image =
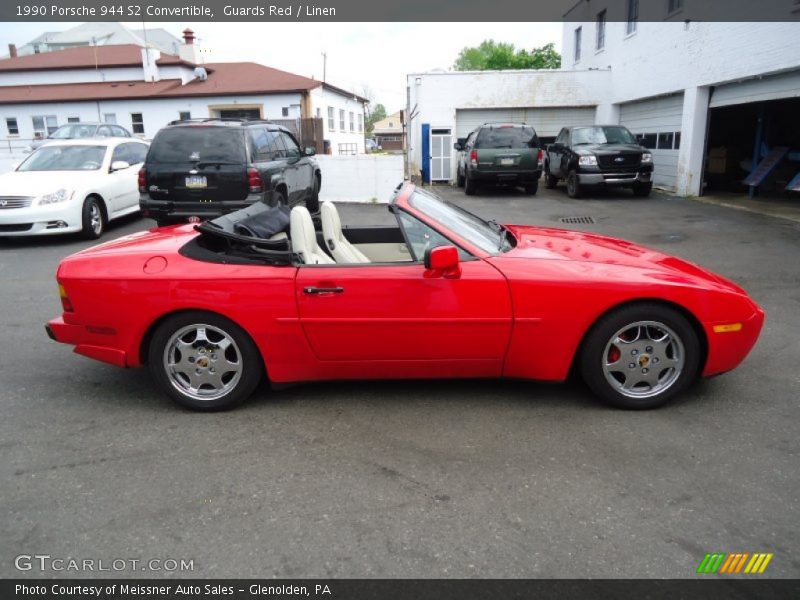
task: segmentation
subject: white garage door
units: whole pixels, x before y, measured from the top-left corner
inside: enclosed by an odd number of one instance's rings
[[[571,126],[593,125],[595,117],[595,107],[564,107],[562,108],[527,108],[505,109],[456,109],[456,137],[463,138],[480,125],[489,122],[523,122],[534,127],[539,137],[555,137],[562,127]]]
[[[676,186],[678,157],[680,142],[681,124],[683,105],[683,93],[624,104],[620,104],[620,124],[625,126],[638,137],[643,138],[643,144],[652,150],[654,165],[654,184],[659,187],[674,190]]]
[[[709,106],[713,108],[753,102],[773,100],[785,98],[800,97],[800,70],[777,75],[719,86],[714,89]]]

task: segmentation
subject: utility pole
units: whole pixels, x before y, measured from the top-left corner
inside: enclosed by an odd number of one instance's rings
[[[321,54],[323,58],[323,83],[326,83],[326,73],[327,57],[327,53],[325,52],[321,52]]]

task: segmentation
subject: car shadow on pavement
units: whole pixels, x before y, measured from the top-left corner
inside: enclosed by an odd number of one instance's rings
[[[115,238],[118,231],[141,219],[141,215],[137,212],[114,220],[106,224],[106,228],[101,238],[96,240],[84,240],[79,233],[59,234],[31,236],[0,236],[0,248],[7,247],[11,248],[40,247],[51,247],[82,242],[92,245],[109,241]],[[147,218],[154,228],[155,223]]]

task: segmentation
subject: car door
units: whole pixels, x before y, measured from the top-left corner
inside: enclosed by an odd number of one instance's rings
[[[128,209],[135,205],[138,206],[139,201],[138,180],[138,172],[142,167],[146,157],[148,147],[146,144],[137,142],[128,142],[117,146],[115,153],[121,149],[121,155],[125,157],[118,159],[127,161],[130,166],[117,172],[119,174],[118,181],[120,188],[119,204],[120,210]],[[112,157],[112,164],[116,159]]]
[[[461,250],[461,273],[456,279],[437,276],[425,268],[420,253],[423,248],[453,244],[446,238],[408,213],[401,213],[415,262],[348,265],[305,265],[298,268],[296,278],[296,295],[301,325],[313,352],[320,361],[347,363],[347,372],[354,376],[373,377],[378,367],[385,376],[390,376],[394,367],[396,373],[408,373],[408,367],[419,369],[415,373],[427,376],[499,376],[511,331],[512,311],[508,286],[504,277],[488,263]]]
[[[303,199],[304,193],[307,186],[306,181],[310,181],[310,173],[306,173],[309,163],[295,138],[286,132],[277,132],[286,150],[286,176],[289,187],[289,202],[291,206]]]
[[[564,150],[564,144],[569,132],[566,128],[562,128],[555,141],[549,156],[550,165],[549,166],[551,173],[555,175],[562,175],[562,158]]]

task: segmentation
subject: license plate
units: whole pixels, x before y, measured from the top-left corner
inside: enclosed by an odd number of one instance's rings
[[[500,161],[500,165],[504,166],[513,165],[514,163],[514,159],[512,158],[501,158]]]
[[[185,184],[187,188],[207,188],[207,180],[205,176],[187,176],[185,180]]]

